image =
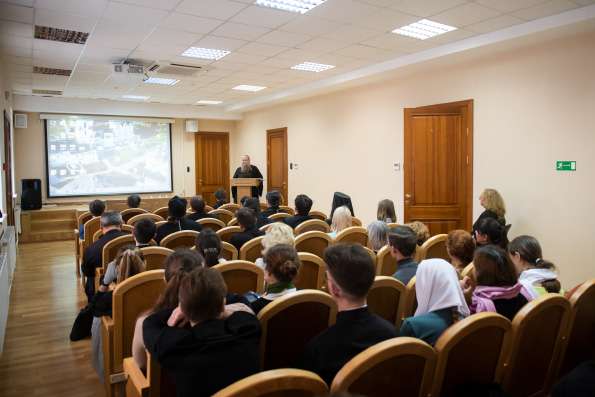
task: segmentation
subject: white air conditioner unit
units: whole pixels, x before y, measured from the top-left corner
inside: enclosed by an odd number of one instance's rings
[[[17,128],[23,128],[23,129],[27,128],[27,123],[28,119],[26,114],[15,113],[14,116],[14,127]]]
[[[156,61],[147,68],[147,72],[173,75],[190,76],[200,72],[206,72],[208,67],[204,66],[190,65],[187,64],[173,63],[166,61]]]

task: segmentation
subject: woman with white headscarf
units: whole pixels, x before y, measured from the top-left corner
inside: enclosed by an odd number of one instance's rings
[[[470,312],[461,289],[456,271],[449,263],[442,259],[429,259],[421,262],[418,266],[416,274],[416,295],[418,305],[414,316],[404,320],[400,330],[400,336],[409,336],[419,338],[430,344],[434,345],[439,336],[451,325],[460,319],[468,316]]]

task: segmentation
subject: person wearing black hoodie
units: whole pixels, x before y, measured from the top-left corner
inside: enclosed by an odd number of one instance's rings
[[[187,205],[187,200],[177,196],[175,196],[168,201],[168,218],[167,222],[158,228],[155,237],[155,241],[159,244],[164,237],[175,232],[183,230],[190,230],[201,231],[202,227],[200,224],[192,220],[185,218]]]

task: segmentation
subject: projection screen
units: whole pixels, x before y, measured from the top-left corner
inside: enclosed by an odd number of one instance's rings
[[[52,116],[45,116],[47,191],[48,197],[59,197],[113,195],[136,193],[160,193],[172,191],[171,125],[168,120],[134,119],[82,116]]]

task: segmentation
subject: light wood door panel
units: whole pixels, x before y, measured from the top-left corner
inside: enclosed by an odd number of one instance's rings
[[[287,204],[288,192],[288,177],[287,132],[286,128],[267,130],[267,191],[276,190],[282,193],[284,203]]]
[[[196,148],[195,152],[196,160],[196,188],[197,194],[201,194],[209,205],[213,205],[216,201],[213,193],[220,188],[224,188],[229,197],[230,191],[229,186],[230,182],[229,169],[229,135],[226,133],[198,133],[195,140]]]

